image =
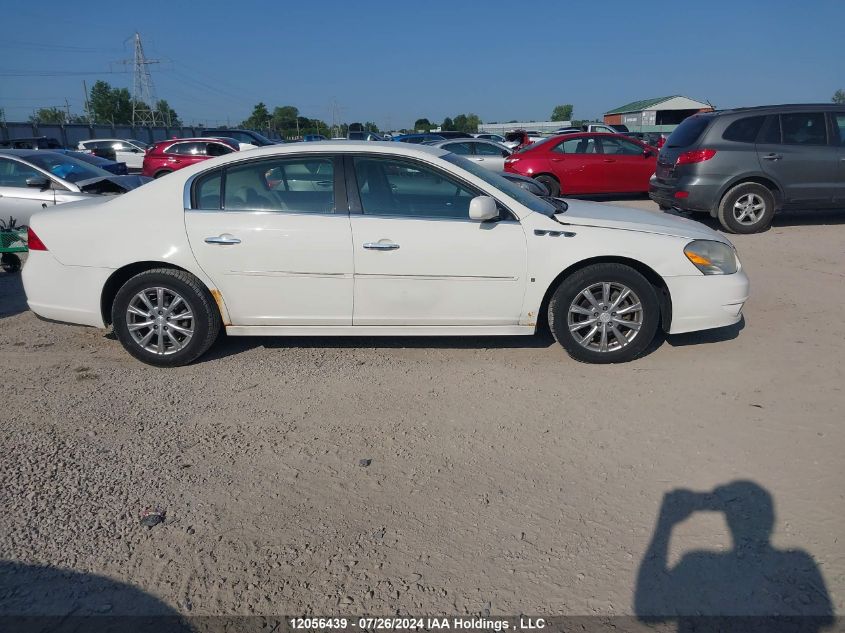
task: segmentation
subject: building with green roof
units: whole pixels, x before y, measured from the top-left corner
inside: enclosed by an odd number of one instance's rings
[[[604,122],[611,125],[626,125],[631,132],[671,132],[682,121],[693,114],[700,112],[712,111],[713,107],[709,103],[698,101],[679,95],[646,99],[632,102],[608,111],[604,114]]]

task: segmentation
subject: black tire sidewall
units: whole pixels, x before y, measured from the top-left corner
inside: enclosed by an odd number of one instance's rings
[[[576,272],[562,281],[550,300],[548,314],[549,325],[555,338],[574,359],[583,362],[603,364],[627,362],[640,356],[653,342],[661,320],[660,308],[655,288],[643,275],[629,266],[623,264],[607,263],[591,265]],[[577,295],[587,287],[598,282],[617,282],[629,287],[637,294],[643,307],[643,323],[639,332],[633,341],[622,349],[609,352],[598,352],[585,348],[578,342],[570,331],[567,323],[569,307]]]
[[[757,183],[743,183],[732,188],[725,194],[720,202],[718,210],[718,218],[722,227],[729,232],[739,234],[749,234],[764,231],[770,226],[774,213],[775,200],[773,195],[769,189]],[[740,197],[749,193],[758,194],[764,201],[766,208],[760,220],[752,225],[742,225],[733,217],[733,206]]]
[[[536,180],[544,185],[549,191],[551,197],[558,197],[560,194],[560,185],[554,177],[544,174],[535,177]]]
[[[208,347],[207,341],[211,322],[217,315],[207,313],[209,308],[207,297],[203,297],[200,289],[167,272],[149,271],[135,276],[126,282],[116,294],[112,309],[112,323],[115,334],[127,352],[144,363],[162,367],[173,367],[188,364],[204,353]],[[130,300],[140,291],[151,286],[159,286],[171,289],[181,295],[194,314],[194,333],[191,340],[185,348],[173,354],[162,356],[146,351],[137,344],[128,331],[125,314]]]

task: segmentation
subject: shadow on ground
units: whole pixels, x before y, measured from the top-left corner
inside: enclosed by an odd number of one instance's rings
[[[16,315],[28,310],[20,273],[7,273],[0,271],[0,319]]]
[[[177,612],[158,599],[132,586],[106,577],[47,566],[28,565],[10,561],[0,561],[0,630],[27,633],[36,631],[101,633],[107,631],[139,631],[145,633],[173,633],[191,631]]]
[[[783,633],[797,631],[808,633],[823,630],[834,622],[832,605],[820,569],[811,555],[803,550],[780,550],[773,547],[770,541],[776,518],[772,496],[766,489],[752,481],[734,481],[703,494],[679,488],[664,495],[654,533],[639,568],[634,600],[635,613],[641,622],[653,624],[677,622],[677,630],[682,633],[731,632]],[[699,512],[723,512],[732,537],[733,548],[728,551],[687,551],[676,565],[670,567],[668,562],[670,541],[674,527]]]

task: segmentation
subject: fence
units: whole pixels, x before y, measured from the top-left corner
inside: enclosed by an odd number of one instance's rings
[[[205,128],[201,126],[183,126],[177,127],[153,126],[105,125],[69,124],[37,124],[26,122],[0,122],[0,141],[6,141],[15,139],[44,136],[57,139],[64,147],[76,148],[80,141],[102,138],[136,139],[147,143],[151,143],[173,138],[185,138],[199,135]]]

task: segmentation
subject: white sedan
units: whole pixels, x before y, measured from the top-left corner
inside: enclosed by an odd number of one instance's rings
[[[230,335],[413,335],[417,336],[532,335],[546,321],[557,340],[577,360],[600,363],[627,361],[645,352],[659,328],[676,334],[738,323],[750,287],[731,243],[720,234],[700,224],[673,216],[575,201],[557,207],[464,158],[440,149],[397,143],[327,141],[322,143],[277,145],[219,157],[191,166],[122,196],[79,203],[36,214],[30,222],[30,253],[22,275],[30,309],[45,318],[102,328],[111,326],[129,353],[148,364],[180,366],[200,357],[215,341],[222,327]]]

